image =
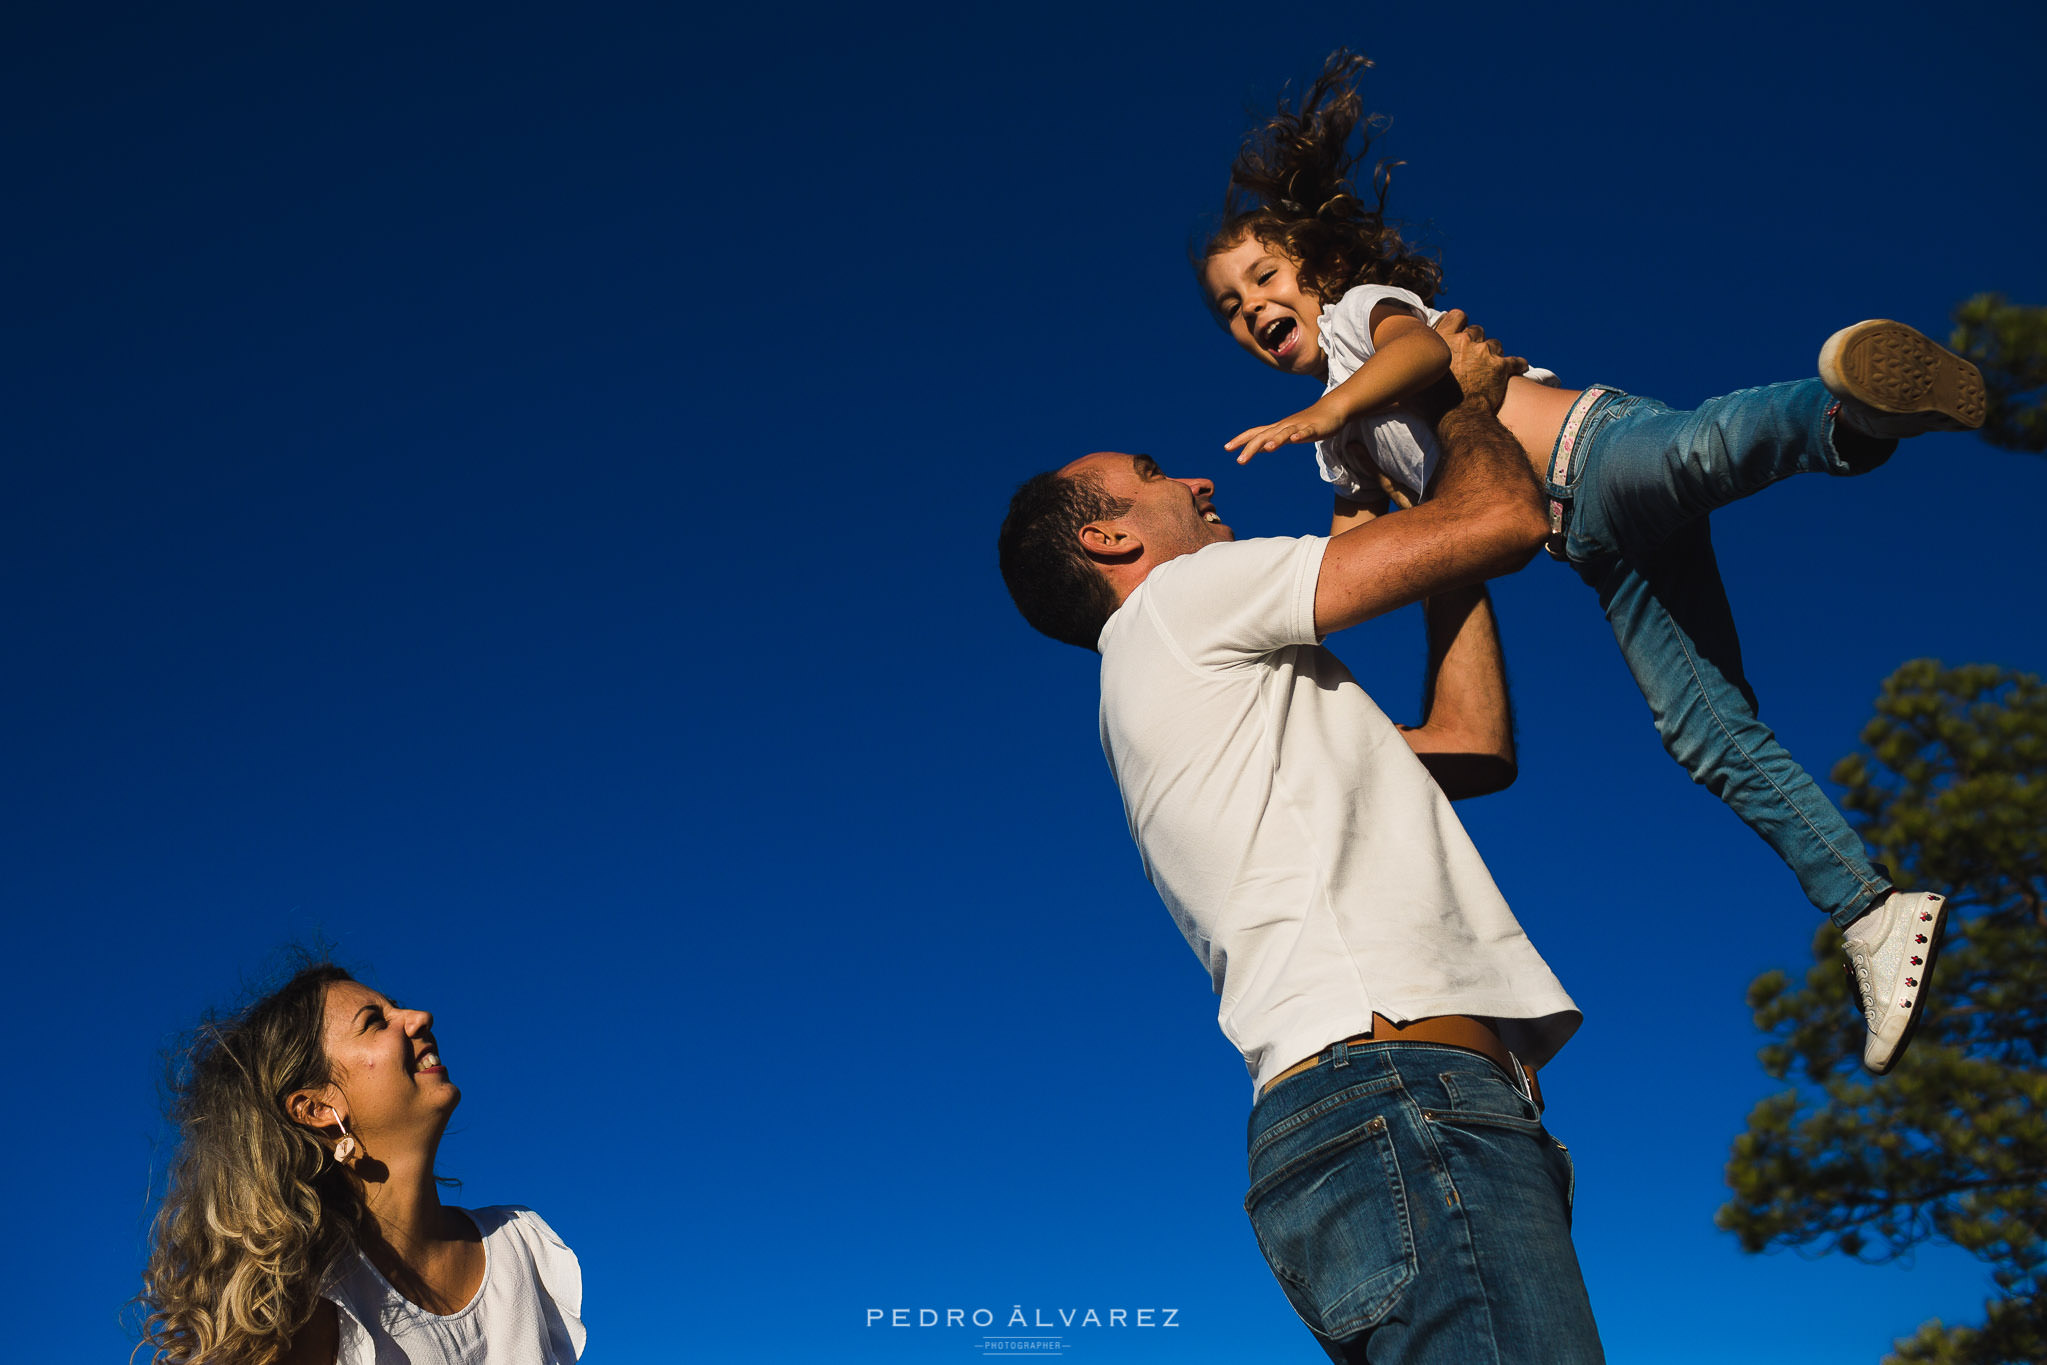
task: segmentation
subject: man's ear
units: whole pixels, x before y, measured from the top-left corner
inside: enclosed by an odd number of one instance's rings
[[[315,1090],[311,1089],[295,1091],[285,1101],[286,1112],[292,1121],[308,1128],[323,1129],[335,1127],[342,1116],[336,1105],[339,1097],[332,1085]]]
[[[1121,521],[1094,521],[1082,527],[1079,536],[1083,550],[1097,560],[1128,562],[1141,555],[1144,548],[1143,542],[1127,524]]]

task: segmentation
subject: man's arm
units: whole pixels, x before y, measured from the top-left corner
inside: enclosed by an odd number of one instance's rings
[[[1332,538],[1325,553],[1314,601],[1316,631],[1327,634],[1424,598],[1510,572],[1525,564],[1548,534],[1541,490],[1517,440],[1496,420],[1509,375],[1523,364],[1502,358],[1498,342],[1486,341],[1480,328],[1464,328],[1464,314],[1453,310],[1439,326],[1452,351],[1452,374],[1462,391],[1462,399],[1443,416],[1436,431],[1443,450],[1431,500],[1396,516],[1376,518]]]
[[[1504,789],[1516,779],[1516,755],[1503,655],[1488,594],[1482,585],[1434,595],[1423,605],[1429,643],[1421,726],[1403,729],[1403,735],[1449,798],[1455,801]]]

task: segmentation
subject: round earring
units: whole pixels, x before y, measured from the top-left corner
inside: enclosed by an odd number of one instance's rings
[[[334,1146],[333,1155],[337,1163],[345,1164],[353,1160],[360,1152],[360,1146],[355,1137],[348,1134],[343,1118],[336,1112],[336,1122],[341,1128],[343,1136]]]

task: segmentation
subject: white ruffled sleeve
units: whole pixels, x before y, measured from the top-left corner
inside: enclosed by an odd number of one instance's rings
[[[1374,353],[1370,316],[1381,303],[1396,303],[1430,324],[1439,316],[1411,291],[1391,286],[1354,285],[1336,303],[1325,306],[1318,319],[1322,350],[1328,363],[1327,385],[1331,388],[1345,381]]]
[[[537,1275],[537,1289],[555,1311],[542,1314],[548,1320],[556,1351],[570,1361],[581,1358],[588,1334],[581,1318],[582,1278],[579,1259],[539,1214],[522,1206],[500,1206],[500,1211],[507,1216],[507,1229],[515,1231],[530,1256]]]

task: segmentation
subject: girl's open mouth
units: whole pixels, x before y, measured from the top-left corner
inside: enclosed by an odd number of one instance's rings
[[[1292,318],[1280,317],[1261,328],[1258,334],[1259,343],[1272,355],[1278,357],[1289,353],[1298,344],[1299,330],[1297,323]]]

